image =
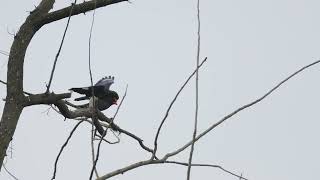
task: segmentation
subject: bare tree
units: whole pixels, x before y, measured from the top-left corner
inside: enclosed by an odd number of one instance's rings
[[[54,0],[42,0],[38,6],[29,15],[16,34],[10,50],[7,72],[7,82],[1,81],[1,83],[6,85],[7,89],[7,94],[0,124],[0,164],[3,165],[4,159],[10,142],[13,136],[22,111],[25,107],[42,104],[57,107],[57,112],[62,114],[66,118],[80,121],[71,132],[65,143],[61,148],[54,165],[54,171],[52,179],[55,179],[56,173],[56,168],[60,155],[65,147],[68,143],[77,127],[84,121],[93,125],[93,138],[99,137],[99,144],[96,156],[93,155],[93,165],[90,177],[91,180],[99,156],[100,144],[104,142],[112,144],[117,142],[111,142],[104,138],[108,130],[122,133],[137,141],[142,149],[149,153],[151,158],[137,162],[107,173],[101,176],[96,172],[97,179],[106,179],[124,173],[128,171],[142,166],[154,164],[174,164],[188,167],[188,180],[190,177],[190,170],[191,166],[201,166],[217,168],[237,178],[247,179],[219,165],[192,163],[192,150],[190,153],[190,158],[188,162],[172,161],[169,159],[185,150],[189,147],[193,148],[195,143],[201,138],[218,126],[236,114],[258,103],[264,99],[277,89],[284,83],[302,71],[320,62],[316,61],[301,68],[286,78],[275,86],[261,97],[251,102],[240,107],[223,118],[210,126],[203,132],[197,133],[197,111],[196,109],[195,126],[192,140],[186,143],[182,146],[170,152],[161,157],[157,155],[158,145],[158,138],[164,123],[165,123],[173,105],[184,88],[196,74],[196,81],[198,84],[198,71],[208,59],[206,57],[201,63],[199,60],[200,45],[198,43],[197,65],[187,78],[172,100],[162,120],[157,129],[154,141],[154,147],[149,147],[144,144],[142,139],[130,132],[118,126],[114,121],[115,117],[109,118],[95,108],[82,108],[64,100],[70,97],[71,93],[56,94],[50,91],[50,87],[53,77],[55,66],[53,67],[49,82],[46,92],[35,94],[23,91],[23,67],[26,51],[33,37],[43,26],[52,22],[71,17],[91,10],[126,1],[128,0],[93,0],[77,4],[76,1],[68,7],[50,12],[55,2]],[[54,65],[58,58],[68,26],[67,25],[60,47],[55,59]],[[200,22],[199,13],[199,0],[198,3],[198,19]],[[200,24],[198,31],[200,44]],[[95,135],[96,130],[100,135]],[[120,104],[122,104],[125,94]]]
[[[29,15],[21,26],[15,37],[10,50],[7,72],[7,96],[1,120],[0,129],[0,161],[2,165],[10,140],[12,140],[19,118],[24,107],[37,104],[55,104],[59,107],[61,112],[65,114],[68,118],[73,118],[90,114],[89,111],[83,112],[70,113],[64,103],[58,100],[70,97],[70,93],[60,94],[57,95],[52,93],[47,92],[40,94],[25,96],[23,90],[23,65],[26,51],[33,37],[40,28],[49,23],[69,17],[72,7],[73,9],[71,16],[77,15],[94,9],[125,1],[127,0],[101,0],[84,2],[79,4],[51,12],[49,12],[52,8],[55,1],[53,0],[42,0],[38,6]]]

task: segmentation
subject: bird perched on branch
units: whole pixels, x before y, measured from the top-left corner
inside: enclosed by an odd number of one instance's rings
[[[89,106],[93,104],[93,99],[94,99],[95,105],[100,111],[102,111],[109,108],[111,105],[116,104],[117,106],[117,101],[119,98],[118,94],[116,92],[109,89],[110,87],[114,82],[114,77],[108,76],[110,77],[105,77],[101,79],[93,86],[77,88],[72,88],[68,90],[70,90],[86,96],[80,97],[75,99],[75,101],[78,101],[90,99],[90,101]],[[95,98],[93,98],[93,93]]]

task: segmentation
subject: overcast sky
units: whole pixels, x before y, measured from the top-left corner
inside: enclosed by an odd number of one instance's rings
[[[208,61],[200,71],[200,83],[199,132],[203,130],[237,108],[261,96],[291,73],[299,68],[320,58],[320,34],[319,13],[320,2],[315,0],[241,0],[227,0],[221,1],[201,0],[201,59],[208,56]],[[127,84],[129,85],[127,97],[115,121],[123,128],[141,137],[148,146],[152,147],[156,130],[170,102],[183,82],[195,67],[196,57],[196,0],[133,0],[131,4],[126,2],[99,9],[96,13],[92,42],[92,63],[94,82],[107,75],[113,75],[116,79],[111,88],[122,95]],[[319,138],[319,75],[320,65],[307,70],[291,80],[269,97],[259,104],[244,111],[232,118],[201,139],[196,145],[193,161],[197,163],[218,164],[251,180],[283,180],[320,179],[319,171],[320,151]],[[72,120],[66,120],[51,109],[47,114],[48,106],[35,106],[24,109],[18,124],[11,146],[13,150],[6,160],[6,167],[21,180],[38,179],[51,179],[54,162],[58,151],[76,122]],[[88,40],[92,12],[72,17],[54,77],[51,90],[57,93],[67,92],[69,88],[90,85],[88,66]],[[33,93],[41,93],[45,91],[54,59],[59,46],[66,22],[65,19],[45,26],[35,35],[27,51],[24,66],[24,90]],[[192,136],[194,116],[194,80],[183,92],[174,106],[159,138],[159,156],[174,150],[189,141]],[[90,141],[90,125],[82,123],[61,157],[56,179],[88,179],[91,170]],[[124,135],[120,135],[121,143],[114,145],[103,144],[98,169],[101,175],[124,166],[150,157],[135,141]],[[0,4],[0,50],[9,52],[13,37],[10,33],[16,33],[28,14],[40,0],[26,0],[17,2],[5,1]],[[136,169],[114,178],[119,180],[140,179],[186,179],[186,167],[171,165],[153,165]],[[192,169],[192,179],[208,179],[231,180],[236,178],[217,169],[200,167]],[[0,53],[0,80],[6,80],[7,57]],[[188,161],[189,149],[172,159],[183,161]],[[58,9],[70,4],[71,2],[58,1],[53,8]],[[11,178],[2,168],[0,179],[6,180]],[[0,97],[4,98],[6,94],[5,86],[0,85]],[[116,106],[104,111],[109,116],[113,115]],[[4,104],[0,102],[1,114]]]

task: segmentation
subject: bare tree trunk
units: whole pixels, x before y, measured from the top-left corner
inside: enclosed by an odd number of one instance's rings
[[[2,116],[0,124],[0,164],[2,165],[4,158],[6,155],[6,150],[14,134],[19,118],[24,106],[25,98],[23,91],[23,67],[25,54],[28,46],[32,38],[36,32],[40,27],[36,26],[38,19],[36,18],[40,18],[42,14],[46,13],[53,7],[54,0],[43,0],[37,8],[29,15],[24,23],[20,28],[17,34],[15,35],[13,43],[11,47],[9,58],[7,72],[7,91],[6,102],[4,107]],[[0,168],[1,171],[1,165]]]

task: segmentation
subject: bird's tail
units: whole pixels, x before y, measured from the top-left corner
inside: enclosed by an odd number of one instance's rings
[[[68,89],[75,92],[76,92],[80,94],[88,94],[91,92],[89,90],[91,89],[88,87],[83,87],[81,88],[74,88]]]
[[[84,96],[82,97],[76,98],[73,100],[78,101],[89,99],[89,97],[88,96]]]

